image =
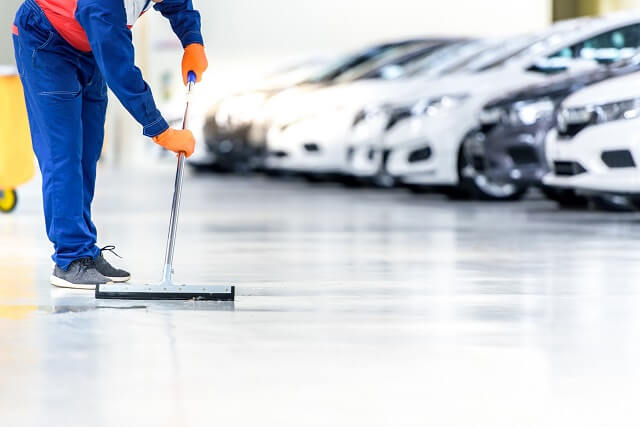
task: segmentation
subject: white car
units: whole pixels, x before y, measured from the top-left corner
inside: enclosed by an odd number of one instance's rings
[[[640,110],[640,72],[621,77],[615,78],[584,89],[574,94],[564,101],[558,114],[558,128],[550,133],[547,139],[545,153],[552,171],[542,179],[546,185],[561,189],[574,190],[579,193],[598,196],[607,195],[630,196],[634,199],[640,197]]]
[[[496,96],[546,80],[550,74],[598,66],[598,61],[619,59],[632,56],[640,45],[640,14],[625,13],[582,21],[578,28],[553,34],[502,64],[479,73],[448,77],[431,83],[419,92],[422,96],[409,103],[389,105],[385,103],[371,106],[361,112],[354,128],[354,144],[350,151],[350,172],[357,176],[388,176],[412,187],[446,187],[464,190],[463,185],[473,185],[473,180],[465,180],[463,146],[466,136],[480,124],[479,117],[484,105]]]
[[[382,77],[377,79],[356,80],[352,83],[339,84],[310,92],[296,88],[283,92],[269,101],[264,114],[266,122],[270,124],[267,134],[267,147],[268,155],[264,163],[267,168],[320,174],[343,173],[348,165],[346,155],[347,149],[355,118],[365,105],[379,102],[380,99],[393,98],[407,92],[408,82],[395,79],[408,71],[393,66],[381,72]],[[406,67],[420,72],[420,78],[410,79],[413,85],[420,87],[426,82],[462,65],[480,53],[496,46],[496,42],[483,40],[462,42],[446,47],[406,65]],[[408,94],[411,98],[416,95]]]
[[[291,170],[316,174],[339,173],[358,174],[358,170],[351,167],[350,147],[362,140],[362,135],[372,136],[368,142],[377,142],[385,126],[367,133],[353,132],[354,124],[372,128],[379,124],[379,109],[382,115],[386,114],[386,104],[415,103],[421,94],[437,91],[448,86],[458,87],[462,83],[476,87],[475,77],[479,74],[467,75],[471,73],[484,71],[511,57],[528,58],[548,52],[551,46],[561,48],[564,40],[574,40],[574,34],[582,34],[581,28],[598,20],[584,18],[556,24],[548,30],[539,34],[518,37],[508,40],[486,40],[465,42],[444,48],[401,69],[393,66],[383,74],[383,78],[375,80],[360,80],[353,83],[338,85],[309,93],[293,89],[274,97],[267,106],[267,114],[271,127],[267,135],[268,157],[266,163],[267,168]],[[444,75],[459,73],[462,80],[457,78],[439,79]],[[370,153],[369,148],[363,148],[362,153]],[[375,158],[369,160],[372,164],[379,161]],[[369,170],[376,166],[363,166]]]

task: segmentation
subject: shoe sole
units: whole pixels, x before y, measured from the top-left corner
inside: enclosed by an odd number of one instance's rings
[[[128,282],[131,278],[131,276],[123,277],[110,277],[106,276],[108,279],[115,283],[123,283]]]
[[[50,282],[53,286],[61,288],[73,289],[86,290],[95,290],[97,285],[87,284],[77,284],[69,282],[63,279],[59,278],[55,276],[50,276]],[[109,284],[108,282],[104,284]]]

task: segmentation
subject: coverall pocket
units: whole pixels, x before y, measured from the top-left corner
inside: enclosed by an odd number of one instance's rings
[[[40,95],[49,97],[60,101],[73,100],[79,97],[82,91],[80,89],[76,91],[43,91],[38,94]]]

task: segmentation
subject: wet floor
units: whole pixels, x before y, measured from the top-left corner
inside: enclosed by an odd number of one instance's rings
[[[186,283],[236,284],[238,292],[236,303],[95,301],[90,292],[54,290],[46,283],[51,269],[49,242],[44,241],[37,182],[21,189],[22,203],[15,215],[0,217],[0,426],[508,426],[639,426],[638,386],[640,375],[640,215],[561,211],[536,196],[518,205],[450,202],[436,196],[416,196],[400,191],[376,191],[255,178],[192,175],[187,178],[176,255],[176,278]],[[160,280],[174,170],[165,167],[138,171],[109,169],[102,171],[94,210],[103,245],[114,244],[137,281]]]

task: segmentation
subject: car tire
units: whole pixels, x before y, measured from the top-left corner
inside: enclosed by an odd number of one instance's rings
[[[475,168],[467,156],[465,144],[462,145],[458,157],[458,174],[460,183],[459,188],[468,194],[470,198],[486,201],[517,201],[522,199],[529,190],[529,186],[513,183],[503,183],[493,182],[482,173]]]
[[[597,210],[608,212],[632,212],[636,211],[635,206],[629,198],[623,196],[607,195],[601,196],[596,196],[589,198],[594,208]]]
[[[449,200],[456,201],[460,201],[473,199],[477,198],[466,188],[462,186],[454,186],[450,187],[446,187],[440,188],[439,187],[438,192],[445,195]]]
[[[577,194],[574,190],[568,189],[562,189],[546,186],[541,186],[540,189],[546,198],[558,204],[561,208],[570,209],[582,209],[587,208],[589,204],[589,200],[588,198]]]
[[[405,188],[414,194],[420,195],[430,193],[434,192],[432,187],[414,184],[403,184],[402,187]]]
[[[340,177],[339,176],[338,180],[340,184],[347,188],[357,189],[367,187],[371,184],[367,180],[359,177],[348,175],[344,175]]]
[[[329,182],[330,180],[327,176],[327,175],[312,173],[305,172],[300,174],[300,177],[307,182],[313,184],[319,184]]]

